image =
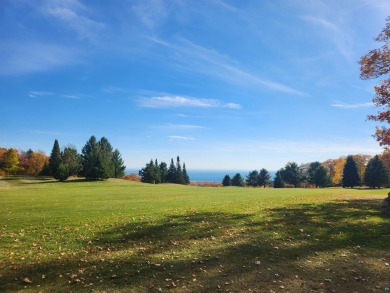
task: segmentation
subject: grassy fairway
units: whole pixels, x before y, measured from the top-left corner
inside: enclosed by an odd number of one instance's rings
[[[150,185],[118,180],[88,182],[75,180],[63,183],[41,179],[7,178],[0,181],[0,292],[92,292],[155,292],[171,290],[179,292],[312,292],[384,292],[384,288],[390,286],[390,217],[380,213],[379,206],[389,190],[216,188],[206,188],[170,185]]]

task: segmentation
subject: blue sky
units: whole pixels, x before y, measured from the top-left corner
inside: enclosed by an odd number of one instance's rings
[[[384,26],[386,16],[390,15],[390,2],[386,0],[265,0],[261,1],[197,0],[131,0],[103,1],[81,0],[5,0],[0,3],[0,147],[41,150],[49,154],[56,138],[62,147],[72,143],[80,150],[91,135],[107,137],[114,147],[120,150],[128,168],[140,168],[153,157],[167,162],[178,154],[190,169],[279,169],[289,161],[303,163],[359,153],[370,154],[380,153],[381,149],[372,136],[376,123],[366,121],[366,116],[376,111],[371,105],[374,81],[360,81],[358,59],[370,50],[379,46],[372,40]]]

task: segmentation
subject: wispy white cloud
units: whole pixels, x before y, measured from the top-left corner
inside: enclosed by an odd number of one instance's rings
[[[321,27],[328,33],[327,38],[333,43],[340,53],[347,61],[352,61],[354,55],[353,42],[353,35],[352,33],[345,24],[338,24],[335,20],[331,20],[319,15],[305,15],[300,18],[311,24],[316,26]]]
[[[80,39],[96,40],[99,33],[105,28],[105,24],[101,22],[96,21],[83,15],[87,10],[79,1],[74,0],[70,1],[47,1],[46,4],[41,7],[41,11],[46,15],[53,17],[63,24],[66,27],[76,32]]]
[[[171,43],[167,41],[152,37],[148,37],[149,40],[161,46],[171,49],[174,53],[172,57],[179,66],[186,70],[199,72],[229,82],[246,86],[271,90],[273,91],[302,96],[307,96],[307,94],[281,83],[269,80],[261,77],[244,69],[235,61],[228,56],[220,53],[216,50],[203,47],[183,38],[179,38],[177,43]]]
[[[239,109],[242,107],[238,104],[232,103],[224,104],[217,100],[213,99],[194,98],[181,96],[157,96],[159,97],[144,98],[140,99],[139,102],[140,106],[144,107],[153,108],[164,108],[187,107],[193,107],[208,108],[225,107],[235,109]]]
[[[385,17],[389,15],[390,13],[390,4],[388,0],[360,0],[361,2],[362,3],[368,7],[372,7],[371,8],[376,10],[378,14],[379,14]],[[383,21],[383,19],[380,19],[380,21]]]
[[[172,135],[173,136],[168,136],[169,139],[173,141],[187,141],[196,140],[192,137],[184,136],[180,136]]]
[[[375,105],[371,102],[363,103],[353,104],[349,104],[341,102],[337,102],[330,105],[333,107],[334,107],[342,109],[352,109],[363,108],[372,107]]]
[[[243,107],[239,104],[233,103],[228,103],[224,105],[224,107],[232,109],[240,109]]]
[[[168,12],[169,8],[164,0],[143,0],[141,1],[137,1],[133,4],[132,9],[136,16],[139,21],[149,29],[154,29],[159,25],[163,23],[168,16]]]
[[[49,97],[56,97],[68,99],[81,99],[82,97],[81,95],[65,94],[58,94],[53,92],[43,91],[30,91],[28,94],[28,96],[32,98]]]
[[[44,91],[30,91],[28,94],[28,96],[33,98],[37,97],[46,96],[50,96],[54,94],[55,93]]]
[[[70,66],[81,62],[81,54],[79,50],[70,47],[36,42],[3,42],[0,46],[0,55],[7,58],[0,58],[0,75],[9,75],[26,74],[45,71],[64,66]]]

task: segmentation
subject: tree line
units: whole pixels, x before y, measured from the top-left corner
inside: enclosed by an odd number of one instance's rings
[[[26,152],[17,150],[13,148],[8,149],[0,148],[0,175],[25,175],[36,176],[40,175],[47,176],[53,176],[56,180],[65,181],[71,176],[81,176],[91,180],[95,179],[120,178],[124,176],[125,167],[124,162],[118,149],[114,150],[107,138],[103,137],[98,141],[95,136],[91,136],[82,149],[81,155],[76,148],[70,145],[61,150],[57,139],[56,138],[49,158],[42,151],[34,152],[30,149]]]
[[[114,150],[107,138],[103,137],[98,141],[95,136],[91,136],[82,149],[81,154],[79,154],[75,148],[69,147],[65,147],[61,152],[57,138],[55,141],[49,160],[49,169],[53,177],[58,180],[64,181],[71,176],[81,176],[91,180],[102,180],[110,178],[120,178],[124,176],[125,167],[124,162],[118,149]]]
[[[33,176],[44,175],[48,175],[48,165],[49,157],[42,151],[34,151],[30,149],[26,151],[13,148],[6,149],[0,147],[0,175],[24,175]]]
[[[245,181],[239,172],[232,178],[227,174],[222,181],[223,186],[250,186],[254,187],[263,186],[271,186],[275,188],[294,187],[328,187],[333,186],[352,187],[364,185],[373,188],[378,188],[388,186],[389,182],[390,158],[390,151],[385,151],[381,156],[377,155],[373,157],[365,155],[352,155],[334,160],[328,160],[322,163],[318,162],[313,162],[300,165],[294,162],[289,162],[282,168],[276,172],[272,181],[269,172],[265,169],[251,171],[246,177]]]
[[[222,185],[225,186],[237,186],[242,187],[246,185],[249,186],[256,187],[261,186],[265,187],[270,185],[272,181],[271,182],[271,177],[269,173],[266,169],[262,168],[259,173],[257,170],[251,171],[248,175],[246,180],[242,177],[240,173],[236,173],[232,178],[228,175],[225,175],[225,176],[222,181]]]
[[[169,168],[165,162],[158,163],[157,159],[154,161],[152,160],[143,167],[139,172],[139,176],[141,177],[141,181],[147,183],[157,184],[162,183],[171,183],[187,185],[190,184],[190,179],[186,169],[185,162],[182,167],[181,165],[179,156],[177,156],[176,163],[175,165],[174,161],[172,157]]]

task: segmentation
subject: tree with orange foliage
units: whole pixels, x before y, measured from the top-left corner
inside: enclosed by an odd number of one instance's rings
[[[46,156],[43,152],[33,152],[29,157],[26,173],[31,176],[35,176],[39,175],[46,163],[47,165],[50,157]]]
[[[385,27],[379,35],[374,40],[378,42],[385,43],[378,49],[372,50],[362,57],[359,62],[361,66],[360,71],[360,78],[364,80],[377,78],[383,76],[387,78],[381,80],[379,86],[374,86],[375,94],[376,94],[373,100],[375,106],[382,108],[382,110],[378,111],[377,115],[369,115],[368,118],[370,120],[388,123],[390,123],[390,77],[388,76],[390,72],[390,50],[389,46],[390,38],[390,17],[387,17]],[[386,147],[390,146],[390,129],[385,126],[376,128],[375,136],[380,145]]]
[[[330,159],[322,163],[322,165],[328,168],[332,183],[333,186],[340,186],[342,183],[342,177],[344,166],[346,162],[346,161],[345,157],[341,157],[337,159]]]

